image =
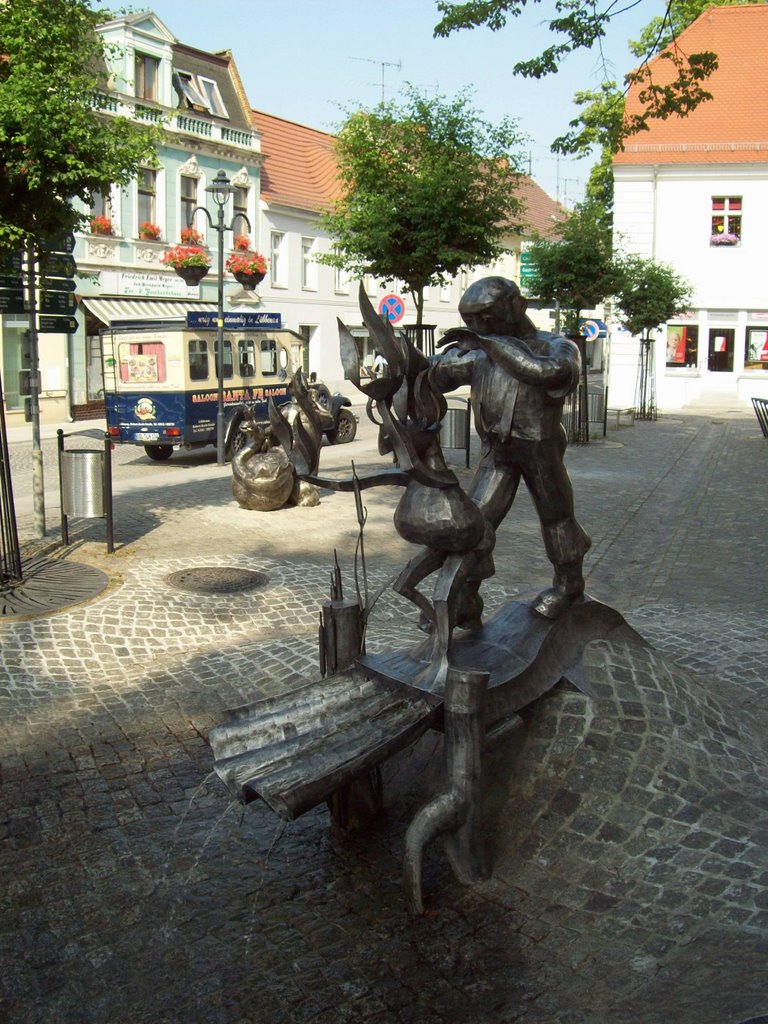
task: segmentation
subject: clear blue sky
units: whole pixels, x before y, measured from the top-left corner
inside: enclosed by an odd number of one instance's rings
[[[336,130],[347,107],[374,105],[381,97],[383,79],[385,98],[392,99],[404,83],[452,97],[465,86],[473,91],[473,104],[486,120],[497,121],[504,115],[516,118],[530,142],[525,145],[534,178],[549,194],[570,204],[580,198],[592,161],[557,158],[548,150],[552,139],[566,130],[577,109],[571,102],[575,91],[598,87],[603,72],[599,52],[569,57],[558,74],[537,82],[514,77],[510,71],[516,61],[531,56],[553,40],[542,24],[552,6],[548,3],[537,4],[497,34],[485,28],[461,31],[444,40],[432,38],[439,16],[433,0],[184,0],[158,0],[148,5],[181,42],[209,51],[231,48],[253,108],[326,131]],[[603,54],[618,80],[637,63],[625,46],[663,6],[662,0],[643,0],[633,9],[617,18],[603,46]],[[133,0],[134,11],[145,7]]]

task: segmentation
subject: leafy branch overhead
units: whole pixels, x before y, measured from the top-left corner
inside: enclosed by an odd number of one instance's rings
[[[708,7],[741,2],[745,0],[668,0],[664,15],[652,20],[631,48],[642,61],[636,70],[626,75],[621,89],[608,75],[599,92],[577,94],[576,102],[586,109],[570,122],[570,131],[554,141],[553,149],[562,153],[583,154],[595,143],[610,147],[614,152],[622,147],[626,138],[647,129],[651,121],[676,115],[683,117],[712,96],[703,85],[718,65],[717,55],[710,51],[687,53],[677,44],[677,35]],[[630,2],[621,7],[610,1],[601,8],[587,0],[555,0],[556,16],[545,23],[557,40],[538,54],[515,63],[513,72],[525,77],[540,78],[558,71],[563,60],[573,52],[600,46],[612,21],[638,4]],[[437,7],[442,16],[434,35],[444,37],[455,31],[485,26],[496,32],[542,0],[468,0],[456,3],[445,0],[438,0]],[[642,111],[624,117],[624,99],[630,86],[638,86]],[[649,60],[661,52],[667,66],[659,68],[656,81]]]
[[[488,264],[504,252],[502,238],[519,224],[524,213],[516,191],[521,158],[517,148],[524,142],[513,121],[507,119],[494,126],[480,119],[465,92],[452,100],[442,97],[428,98],[409,86],[401,101],[392,101],[351,113],[338,132],[336,148],[337,171],[343,194],[324,218],[324,226],[335,239],[335,249],[320,259],[360,277],[368,273],[380,280],[399,279],[414,298],[419,323],[423,307],[423,288],[444,283],[463,267]]]
[[[93,192],[108,192],[112,184],[128,184],[132,179],[140,162],[151,157],[159,134],[156,128],[101,112],[99,97],[105,90],[107,73],[103,43],[94,29],[104,18],[106,12],[92,9],[84,0],[4,0],[0,22],[0,242],[0,248],[18,247],[25,237],[55,236],[76,226],[84,219],[74,206],[75,199],[89,206]]]

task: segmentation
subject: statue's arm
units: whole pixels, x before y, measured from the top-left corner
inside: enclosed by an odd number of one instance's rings
[[[580,356],[578,348],[574,343],[558,336],[553,336],[553,340],[547,343],[543,352],[534,351],[524,340],[512,336],[480,335],[465,329],[457,329],[450,332],[451,338],[464,345],[473,345],[485,352],[487,356],[511,375],[525,383],[544,388],[554,396],[558,397],[569,393],[578,383],[580,368]]]

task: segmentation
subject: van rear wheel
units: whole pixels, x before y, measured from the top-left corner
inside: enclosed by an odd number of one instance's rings
[[[171,445],[145,445],[144,447],[146,455],[153,461],[163,461],[168,459],[172,456],[173,448]]]

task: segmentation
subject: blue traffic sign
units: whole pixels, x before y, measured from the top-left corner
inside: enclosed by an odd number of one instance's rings
[[[601,320],[591,319],[582,322],[580,329],[580,333],[588,340],[594,340],[600,337],[605,337],[607,333],[607,329],[606,324]]]
[[[397,323],[402,319],[405,313],[405,304],[403,298],[393,293],[384,296],[379,302],[378,311],[381,316],[385,316],[392,323]]]

